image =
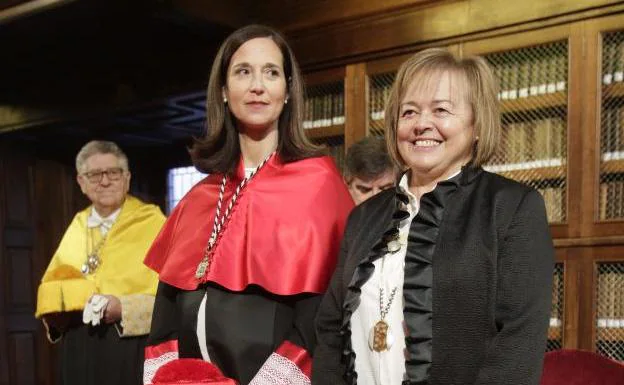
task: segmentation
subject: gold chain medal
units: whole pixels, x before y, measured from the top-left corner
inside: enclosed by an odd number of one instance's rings
[[[221,215],[221,210],[224,198],[225,191],[225,187],[227,183],[227,174],[224,174],[220,188],[211,235],[204,251],[203,257],[196,269],[195,276],[196,279],[201,280],[210,269],[213,255],[213,249],[216,243],[218,237],[224,227],[224,225],[231,215],[233,208],[241,192],[248,182],[268,161],[274,153],[273,152],[247,176],[243,179],[237,187],[223,215]]]
[[[381,320],[375,324],[373,331],[373,345],[372,349],[377,352],[381,352],[385,350],[389,349],[388,342],[388,334],[389,326],[385,321]]]
[[[200,280],[206,273],[209,269],[210,265],[212,261],[212,249],[215,243],[216,239],[215,239],[212,234],[207,246],[204,252],[204,255],[201,261],[198,265],[196,270],[195,277]]]
[[[391,332],[389,325],[384,319],[388,312],[392,303],[398,288],[397,286],[393,289],[387,304],[383,306],[383,288],[380,287],[380,320],[371,328],[369,336],[369,346],[371,350],[378,352],[382,352],[390,349],[395,341],[394,335]]]

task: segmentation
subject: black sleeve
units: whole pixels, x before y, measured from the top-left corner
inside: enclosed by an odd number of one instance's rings
[[[303,348],[312,356],[316,343],[316,339],[314,323],[314,319],[317,313],[322,297],[321,295],[306,295],[308,296],[303,296],[295,302],[294,309],[295,313],[294,316],[293,327],[287,338],[291,342]]]
[[[542,197],[534,190],[525,195],[518,207],[499,248],[499,259],[495,319],[499,332],[488,348],[485,361],[479,371],[475,385],[498,385],[503,384],[526,385],[538,385],[545,351],[551,304],[551,290],[554,259],[554,250]]]
[[[342,313],[342,308],[344,296],[341,282],[343,278],[345,261],[348,251],[348,243],[346,233],[342,241],[339,256],[338,264],[331,280],[328,290],[323,297],[316,318],[316,322],[317,344],[315,349],[312,370],[312,385],[338,385],[345,384],[343,377],[345,370],[342,360],[343,341],[340,331],[343,320]]]
[[[148,338],[147,345],[154,346],[170,340],[177,340],[179,324],[178,308],[176,301],[178,289],[163,282],[159,282],[155,299],[150,332]]]

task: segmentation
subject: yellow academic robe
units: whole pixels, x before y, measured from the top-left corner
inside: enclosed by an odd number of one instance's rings
[[[76,214],[64,235],[43,277],[38,290],[36,317],[50,313],[82,310],[87,300],[95,293],[113,295],[119,297],[134,294],[142,294],[155,295],[158,282],[158,275],[143,264],[144,257],[151,244],[163,225],[165,218],[158,206],[144,203],[132,196],[127,196],[117,219],[110,230],[99,252],[101,264],[93,274],[83,275],[80,270],[92,245],[93,232],[99,233],[98,229],[87,229],[86,223],[91,210],[91,206]]]

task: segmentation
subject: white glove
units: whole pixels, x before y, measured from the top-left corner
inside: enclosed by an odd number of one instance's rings
[[[101,320],[104,316],[104,312],[109,301],[107,297],[101,295],[95,294],[88,300],[83,311],[83,323],[88,324],[90,323],[94,326],[99,325]]]

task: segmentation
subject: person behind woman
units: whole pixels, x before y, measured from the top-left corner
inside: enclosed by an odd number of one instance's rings
[[[394,189],[384,191],[357,207],[350,215],[342,244],[338,265],[317,316],[318,341],[313,368],[312,384],[432,384],[508,384],[519,385],[538,384],[547,335],[554,251],[542,197],[532,188],[483,170],[482,166],[495,151],[500,129],[496,82],[486,62],[478,56],[458,59],[443,49],[428,49],[413,55],[399,69],[386,110],[386,135],[390,153],[397,165],[405,171]]]
[[[396,177],[396,171],[393,163],[388,153],[386,143],[383,137],[370,136],[362,139],[352,145],[347,152],[345,164],[345,181],[348,187],[350,193],[356,205],[361,203],[380,192],[386,189],[393,188]]]
[[[354,204],[331,158],[319,156],[319,150],[305,138],[301,122],[303,100],[302,79],[293,54],[281,35],[269,27],[253,25],[237,30],[224,41],[214,61],[207,91],[207,135],[193,146],[191,154],[197,169],[210,174],[180,201],[148,253],[145,263],[160,274],[152,327],[146,351],[145,382],[149,383],[157,368],[174,358],[202,358],[215,364],[228,377],[245,384],[309,384],[311,356],[315,342],[314,317],[335,265],[346,218]]]

